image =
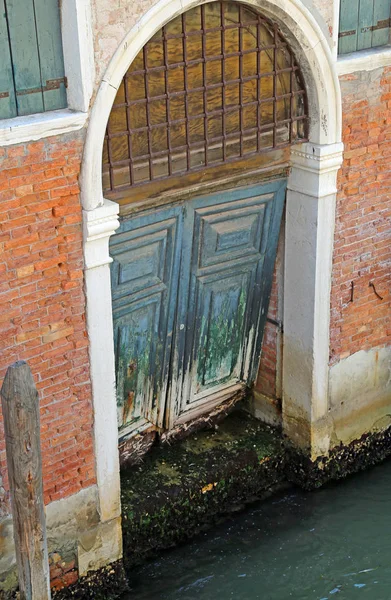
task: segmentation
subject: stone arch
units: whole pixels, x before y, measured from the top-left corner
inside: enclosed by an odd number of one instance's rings
[[[341,105],[339,84],[332,55],[326,39],[314,17],[300,0],[247,0],[247,4],[278,23],[286,39],[290,43],[303,74],[308,94],[310,122],[309,142],[294,147],[291,152],[291,172],[288,183],[286,223],[286,264],[284,284],[284,318],[283,425],[288,435],[313,456],[327,451],[329,442],[327,417],[328,405],[329,300],[330,294],[336,184],[336,174],[342,158],[341,129]],[[84,218],[84,247],[88,326],[93,397],[96,468],[102,521],[108,521],[120,513],[113,334],[108,242],[118,225],[118,205],[104,198],[102,190],[102,149],[106,126],[117,90],[127,69],[140,50],[156,31],[179,14],[201,3],[197,0],[159,0],[127,35],[114,55],[101,82],[91,113],[85,146],[81,175],[81,194]]]
[[[300,0],[247,0],[247,4],[253,7],[278,23],[286,39],[291,45],[304,76],[309,101],[310,131],[310,142],[317,144],[333,144],[341,141],[341,104],[339,83],[332,55],[326,39],[315,19]],[[84,210],[92,210],[103,204],[103,195],[101,183],[101,154],[106,126],[117,90],[127,69],[141,49],[157,30],[175,17],[201,3],[197,0],[160,0],[154,7],[150,9],[133,29],[128,33],[111,60],[100,85],[91,113],[85,146],[81,176],[82,203]]]

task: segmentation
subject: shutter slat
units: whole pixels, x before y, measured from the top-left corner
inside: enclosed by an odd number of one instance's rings
[[[0,78],[0,119],[15,117],[17,115],[16,104],[11,57],[10,53],[6,15],[4,0],[0,0],[0,55],[1,59]]]
[[[373,47],[389,44],[389,26],[386,25],[389,23],[391,12],[391,0],[374,0],[373,28],[372,39],[372,47]]]
[[[353,52],[357,50],[357,34],[359,10],[359,0],[341,0],[340,9],[339,45],[339,53],[342,54]]]
[[[43,95],[44,105],[45,111],[57,109],[66,107],[67,103],[66,90],[64,81],[58,82],[65,76],[62,43],[60,17],[60,13],[57,0],[34,0],[37,34],[40,59],[42,84],[44,88]],[[46,89],[52,85],[55,89]]]
[[[44,108],[41,84],[40,64],[35,24],[34,10],[32,0],[6,0],[12,56],[18,114],[21,115],[43,112]]]
[[[374,0],[360,0],[359,17],[358,37],[357,42],[357,50],[366,49],[372,47],[372,32],[373,20],[374,4]]]
[[[390,40],[390,32],[391,0],[341,0],[340,10],[339,53],[342,54],[355,51],[388,44]]]

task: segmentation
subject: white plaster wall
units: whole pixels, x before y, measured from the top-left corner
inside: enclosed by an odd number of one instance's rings
[[[329,41],[331,49],[335,47],[335,44],[338,40],[338,27],[339,5],[340,4],[339,0],[305,0],[307,6],[317,19],[321,27],[323,22],[326,29],[325,36]],[[318,12],[318,16],[316,16]]]
[[[157,0],[91,0],[93,17],[93,28],[95,55],[96,73],[96,84],[99,84],[108,65],[111,59],[121,42],[129,32],[149,9],[157,3]]]
[[[147,11],[157,4],[157,0],[91,0],[96,72],[96,86],[98,86],[114,53],[129,31],[137,24]],[[317,22],[329,43],[331,50],[334,44],[333,35],[335,31],[335,6],[339,6],[339,0],[302,0],[303,6],[308,8]],[[182,2],[178,0],[178,7],[180,11]]]
[[[362,350],[350,356],[336,364],[330,369],[329,378],[329,389],[330,415],[332,422],[332,446],[341,442],[346,444],[367,432],[377,430],[383,430],[391,424],[391,347],[367,350]]]

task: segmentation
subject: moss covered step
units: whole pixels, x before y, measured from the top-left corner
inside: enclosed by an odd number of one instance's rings
[[[282,440],[278,433],[243,412],[235,412],[228,416],[216,430],[198,432],[191,437],[171,445],[157,445],[147,454],[142,465],[130,469],[122,473],[122,500],[124,547],[124,556],[127,566],[134,564],[158,550],[173,546],[184,541],[228,514],[243,507],[247,503],[266,496],[285,484],[285,453]]]

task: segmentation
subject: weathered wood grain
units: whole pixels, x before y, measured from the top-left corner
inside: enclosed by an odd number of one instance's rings
[[[7,0],[6,4],[9,29],[10,45],[12,56],[14,80],[17,98],[18,115],[22,115],[43,112],[44,108],[41,86],[40,60],[38,47],[34,8],[33,2],[24,0]]]
[[[391,0],[377,0],[374,2],[373,15],[373,24],[375,28],[372,33],[372,47],[389,44],[390,36],[390,27],[384,26],[388,20],[389,21],[391,14]]]
[[[245,179],[247,174],[254,172],[258,173],[259,169],[272,172],[276,169],[289,163],[290,149],[287,145],[287,147],[265,153],[260,153],[248,158],[231,163],[223,163],[204,170],[181,174],[166,179],[150,182],[138,187],[126,189],[120,192],[107,192],[105,196],[119,203],[122,217],[147,206],[156,206],[187,197],[192,195],[201,193],[213,183],[223,185],[225,181],[241,177]]]
[[[0,0],[0,54],[2,62],[0,72],[0,119],[9,118],[17,116],[16,100],[13,77],[13,72],[10,47],[8,37],[8,31],[5,8],[4,0]]]
[[[37,35],[37,40],[40,59],[40,66],[42,86],[46,88],[47,82],[65,77],[64,63],[62,47],[60,11],[60,4],[51,0],[34,0]],[[67,107],[67,100],[65,83],[61,83],[59,86],[53,89],[44,89],[43,95],[44,109],[46,111]]]
[[[38,394],[28,363],[19,360],[8,368],[1,391],[2,406],[6,443],[7,464],[10,485],[16,555],[18,570],[21,600],[50,600],[50,592],[49,569],[43,496],[41,451],[40,446],[40,426]]]
[[[122,220],[120,228],[110,241],[111,267],[118,417],[121,441],[154,425],[158,428],[174,426],[209,412],[227,395],[231,396],[253,383],[256,375],[261,347],[262,334],[268,306],[278,235],[285,195],[285,178],[254,186],[227,190],[143,212]]]

